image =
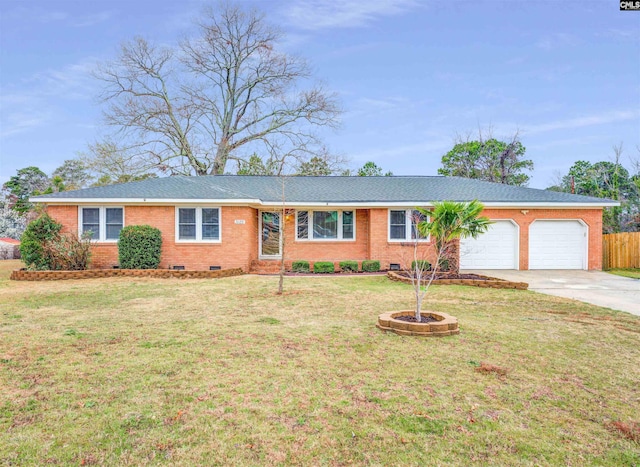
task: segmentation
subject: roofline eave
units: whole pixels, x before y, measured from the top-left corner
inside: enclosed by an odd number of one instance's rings
[[[301,201],[291,202],[275,200],[245,199],[192,199],[136,198],[57,198],[35,197],[30,198],[30,202],[52,205],[94,205],[98,204],[121,205],[185,205],[204,204],[236,206],[267,207],[277,207],[283,205],[293,207],[342,207],[365,208],[380,208],[418,206],[431,207],[434,201],[416,200],[390,201]],[[549,201],[545,202],[525,201],[479,201],[487,208],[554,208],[559,209],[582,208],[599,208],[620,206],[619,202],[606,200],[594,202],[557,202]]]

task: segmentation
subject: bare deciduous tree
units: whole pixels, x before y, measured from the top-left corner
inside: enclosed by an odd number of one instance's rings
[[[78,159],[88,171],[94,175],[95,181],[92,186],[102,186],[117,183],[122,183],[141,180],[156,176],[157,168],[146,158],[141,154],[133,149],[123,147],[110,140],[90,144],[87,152],[82,152],[78,154]]]
[[[106,121],[120,132],[120,140],[127,144],[127,149],[143,155],[160,171],[172,174],[223,174],[229,161],[247,161],[251,155],[260,154],[274,144],[296,148],[298,160],[323,154],[319,140],[311,129],[321,126],[335,126],[340,112],[335,96],[316,84],[301,90],[298,85],[310,83],[310,69],[304,60],[276,51],[276,45],[282,34],[267,23],[263,15],[224,3],[205,11],[197,25],[198,35],[183,40],[176,47],[157,47],[140,37],[124,44],[116,60],[102,64],[94,74],[106,84],[102,99],[111,105],[105,113]]]

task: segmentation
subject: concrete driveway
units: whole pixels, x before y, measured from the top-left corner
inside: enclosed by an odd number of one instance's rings
[[[640,316],[640,280],[627,278],[598,271],[566,270],[534,270],[526,271],[504,270],[466,270],[463,272],[470,272],[520,282],[528,282],[530,290],[542,293],[573,299],[617,310],[624,311]]]

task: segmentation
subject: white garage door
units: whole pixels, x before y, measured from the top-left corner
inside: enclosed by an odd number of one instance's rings
[[[586,269],[586,253],[587,229],[581,222],[574,220],[553,221],[549,220],[539,220],[532,223],[529,230],[529,269]]]
[[[460,269],[518,269],[518,228],[513,222],[506,220],[502,220],[493,222],[488,231],[475,239],[470,238],[461,240],[460,247]]]

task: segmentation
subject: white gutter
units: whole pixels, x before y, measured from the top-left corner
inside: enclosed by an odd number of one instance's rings
[[[146,205],[150,204],[161,205],[192,204],[226,204],[239,205],[262,204],[262,201],[258,199],[166,199],[141,198],[55,198],[37,197],[28,199],[34,203],[44,203],[54,205],[85,204],[113,204]]]

